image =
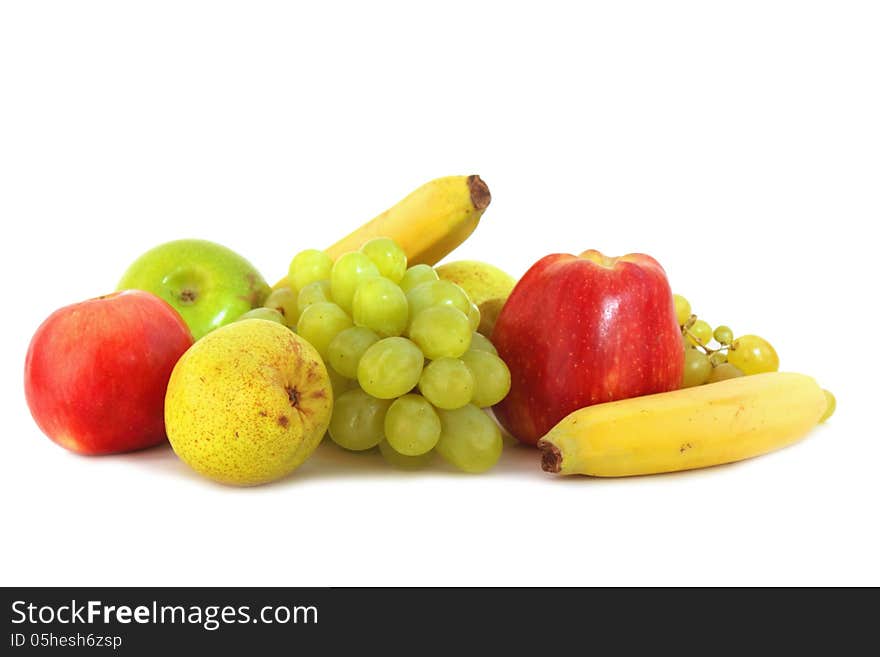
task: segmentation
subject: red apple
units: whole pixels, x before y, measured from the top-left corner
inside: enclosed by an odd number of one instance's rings
[[[656,260],[641,253],[611,259],[592,249],[579,255],[554,254],[537,261],[518,283],[500,313],[491,339],[511,371],[511,391],[495,408],[496,417],[509,432],[524,443],[533,444],[567,414],[585,406],[680,388],[683,371],[683,341],[675,315],[671,291],[664,271]]]
[[[194,343],[190,331],[178,313],[165,301],[147,292],[128,290],[70,305],[55,311],[37,330],[30,343],[25,364],[25,394],[31,412],[41,430],[56,443],[74,452],[91,455],[129,451],[148,447],[166,440],[164,424],[164,396],[171,372],[179,357]]]

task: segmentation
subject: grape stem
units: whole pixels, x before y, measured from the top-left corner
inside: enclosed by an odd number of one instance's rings
[[[682,328],[682,334],[686,337],[690,337],[697,347],[701,348],[707,356],[726,350],[732,350],[735,348],[731,345],[722,345],[716,349],[711,348],[702,342],[702,340],[689,330],[693,326],[697,319],[696,315],[692,314],[686,323]]]

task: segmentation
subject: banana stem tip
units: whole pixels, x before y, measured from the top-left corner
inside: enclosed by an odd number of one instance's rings
[[[546,441],[542,440],[537,443],[538,448],[542,450],[541,468],[546,472],[555,474],[560,472],[562,461],[562,454],[558,447]]]
[[[491,195],[487,184],[481,179],[479,175],[470,175],[467,180],[469,190],[472,203],[477,210],[483,210],[488,207],[491,201]]]

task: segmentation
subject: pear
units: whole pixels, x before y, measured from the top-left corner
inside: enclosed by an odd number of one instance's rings
[[[220,483],[243,486],[262,484],[285,477],[304,462],[317,447],[328,427],[333,407],[333,393],[328,373],[317,351],[306,341],[281,324],[264,319],[245,319],[216,329],[197,342],[178,361],[170,377],[165,400],[165,422],[167,435],[176,454],[197,472]]]
[[[485,336],[490,337],[499,313],[517,282],[515,278],[493,265],[478,261],[456,261],[437,266],[436,271],[440,279],[447,280],[457,284],[465,290],[473,303],[480,309],[481,319],[478,331]]]

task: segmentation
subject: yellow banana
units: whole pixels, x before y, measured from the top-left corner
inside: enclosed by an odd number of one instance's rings
[[[699,468],[742,460],[778,449],[798,441],[818,423],[826,411],[826,395],[813,378],[801,374],[775,372],[731,379],[701,386],[592,406],[571,413],[537,442],[543,452],[542,466],[547,472],[612,477],[650,474]]]
[[[433,265],[462,243],[473,231],[491,200],[490,190],[478,175],[452,176],[435,179],[421,186],[395,205],[325,250],[334,260],[344,253],[360,249],[364,242],[375,237],[388,237],[394,239],[406,252],[409,265],[422,264]],[[274,288],[287,286],[287,279],[282,279]]]

